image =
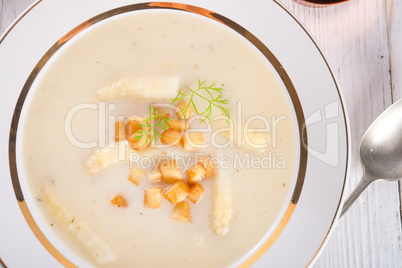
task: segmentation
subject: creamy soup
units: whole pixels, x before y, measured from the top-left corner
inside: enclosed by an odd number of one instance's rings
[[[23,115],[23,138],[19,144],[23,159],[23,167],[30,190],[47,223],[67,246],[92,265],[102,267],[226,267],[236,263],[250,252],[270,233],[289,202],[294,185],[298,158],[297,130],[291,103],[285,88],[267,59],[249,42],[230,28],[205,17],[180,11],[148,10],[129,13],[107,19],[84,31],[59,50],[40,73],[31,90]],[[145,177],[138,186],[127,180],[132,162],[122,161],[93,174],[88,173],[86,163],[96,150],[114,142],[114,122],[121,116],[136,114],[146,116],[148,104],[171,102],[170,97],[124,96],[100,102],[96,95],[99,90],[123,79],[141,79],[145,77],[172,77],[178,90],[187,86],[196,88],[198,79],[205,80],[206,85],[214,83],[223,89],[222,97],[228,100],[232,120],[237,122],[235,132],[246,125],[249,118],[258,115],[249,125],[260,128],[265,126],[268,139],[268,148],[258,150],[237,144],[221,149],[210,147],[200,151],[226,159],[229,164],[219,163],[219,175],[229,178],[232,194],[232,215],[227,234],[217,235],[212,226],[214,178],[199,181],[206,191],[197,205],[190,202],[191,223],[174,220],[171,216],[173,205],[163,196],[159,210],[144,206],[144,189],[157,185],[166,190],[167,183],[152,183]],[[176,153],[184,158],[193,158],[194,154],[176,146],[172,148],[158,149],[149,148],[139,155]],[[127,207],[112,205],[111,198],[117,195],[124,196]],[[212,137],[206,134],[206,143]],[[186,167],[181,167],[184,175]]]

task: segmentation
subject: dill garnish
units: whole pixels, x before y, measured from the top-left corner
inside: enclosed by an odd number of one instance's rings
[[[225,114],[228,122],[230,119],[230,112],[227,107],[228,101],[222,97],[223,88],[215,87],[215,82],[209,86],[205,86],[205,81],[198,80],[198,85],[197,89],[192,89],[187,86],[186,90],[180,89],[176,97],[172,99],[170,104],[161,113],[156,108],[149,105],[149,110],[148,115],[145,119],[145,123],[139,125],[141,130],[137,131],[134,139],[139,140],[145,135],[145,143],[148,143],[148,137],[152,136],[153,141],[157,143],[157,138],[162,136],[161,132],[165,130],[169,129],[169,124],[171,119],[166,116],[167,111],[175,102],[185,100],[187,101],[187,105],[178,111],[182,114],[187,114],[190,108],[192,107],[197,115],[203,116],[202,122],[206,121],[210,122],[212,118],[212,112],[214,108],[220,109]],[[207,102],[207,108],[200,110],[197,106],[194,100],[199,98]],[[157,127],[161,129],[161,131],[157,131]]]

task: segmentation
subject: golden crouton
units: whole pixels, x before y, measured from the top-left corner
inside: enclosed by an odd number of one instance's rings
[[[111,202],[113,205],[117,205],[119,207],[127,207],[127,202],[124,197],[120,195],[116,195],[116,196],[112,198]]]
[[[134,164],[130,171],[128,178],[128,180],[138,186],[140,185],[140,183],[144,177],[146,173],[146,171],[140,168],[139,168],[135,165]]]
[[[133,149],[137,151],[140,151],[145,149],[148,148],[151,143],[152,139],[151,134],[147,135],[144,135],[140,137],[139,136],[135,136],[139,139],[133,139],[132,138],[133,142],[129,142],[129,146]],[[136,135],[135,133],[133,136]]]
[[[176,113],[177,117],[181,119],[188,119],[192,117],[195,113],[194,109],[191,105],[190,103],[190,106],[186,100],[182,100],[179,104],[177,108]]]
[[[126,139],[131,142],[133,142],[134,141],[135,133],[141,129],[143,124],[144,124],[144,120],[142,117],[136,116],[132,116],[134,117],[129,117],[127,120],[125,128]]]
[[[171,115],[167,112],[166,107],[158,106],[157,106],[152,109],[156,109],[157,114],[161,116],[155,118],[155,120],[159,120],[163,118],[160,117],[169,118],[170,116]]]
[[[195,204],[202,198],[204,192],[204,188],[201,184],[197,183],[196,183],[192,185],[190,189],[190,192],[187,197],[189,200]]]
[[[190,205],[188,202],[184,201],[181,202],[177,204],[176,204],[171,215],[172,218],[176,220],[185,222],[189,223],[191,222],[190,209]]]
[[[184,179],[183,178],[183,176],[177,164],[176,160],[172,159],[164,161],[163,160],[160,164],[159,168],[162,174],[162,179],[167,183],[172,183],[178,180]]]
[[[190,184],[200,181],[205,177],[206,171],[202,164],[197,164],[187,169],[186,173],[187,175],[187,179]]]
[[[168,124],[169,128],[173,130],[175,130],[179,132],[183,132],[189,129],[190,127],[190,123],[185,120],[171,119]]]
[[[126,121],[126,129],[125,127],[126,138],[129,142],[129,146],[135,150],[138,151],[142,150],[146,148],[150,145],[152,138],[152,131],[148,131],[148,134],[143,134],[150,128],[145,126],[146,123],[144,118],[140,116],[130,116]]]
[[[190,191],[190,189],[187,183],[182,180],[178,180],[178,181],[165,190],[163,194],[165,198],[169,200],[174,205],[182,201],[186,198]]]
[[[124,121],[118,121],[116,122],[115,123],[115,140],[116,142],[121,141],[126,139],[126,136],[125,125]]]
[[[152,187],[154,188],[149,188],[145,189],[144,198],[144,204],[145,206],[153,209],[157,209],[160,208],[162,197],[162,191],[163,191],[162,187]]]
[[[192,132],[185,132],[181,140],[182,145],[184,150],[189,151],[193,151],[200,150],[205,148],[205,141],[204,137],[202,133]]]
[[[199,158],[198,159],[198,163],[202,164],[206,171],[205,176],[205,178],[211,178],[215,176],[216,172],[216,168],[211,158],[212,157],[208,155],[206,156],[202,156]]]
[[[162,177],[162,174],[159,169],[156,169],[150,173],[148,177],[151,182],[156,183],[160,181],[161,181]]]
[[[178,146],[180,142],[181,135],[178,131],[170,129],[168,129],[164,131],[161,136],[161,143],[166,145],[173,146]]]

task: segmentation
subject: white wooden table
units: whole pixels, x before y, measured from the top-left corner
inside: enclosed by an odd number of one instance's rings
[[[402,99],[402,0],[354,0],[344,3],[327,7],[312,7],[300,5],[292,0],[279,0],[297,16],[315,38],[328,60],[339,83],[349,114],[352,141],[351,168],[351,176],[345,188],[345,196],[349,194],[360,178],[362,173],[358,155],[359,143],[366,129],[377,116],[393,102]],[[397,182],[375,182],[358,200],[338,225],[328,244],[315,264],[315,267],[340,267],[344,268],[373,267],[383,268],[394,267],[402,267],[401,194],[401,184]],[[8,26],[34,0],[0,0],[0,34],[4,32]]]

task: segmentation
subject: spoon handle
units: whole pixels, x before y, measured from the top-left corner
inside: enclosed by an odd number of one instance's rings
[[[344,204],[340,217],[342,217],[348,210],[351,206],[372,181],[373,180],[370,180],[365,177],[363,177],[358,184],[354,190],[347,199]]]

